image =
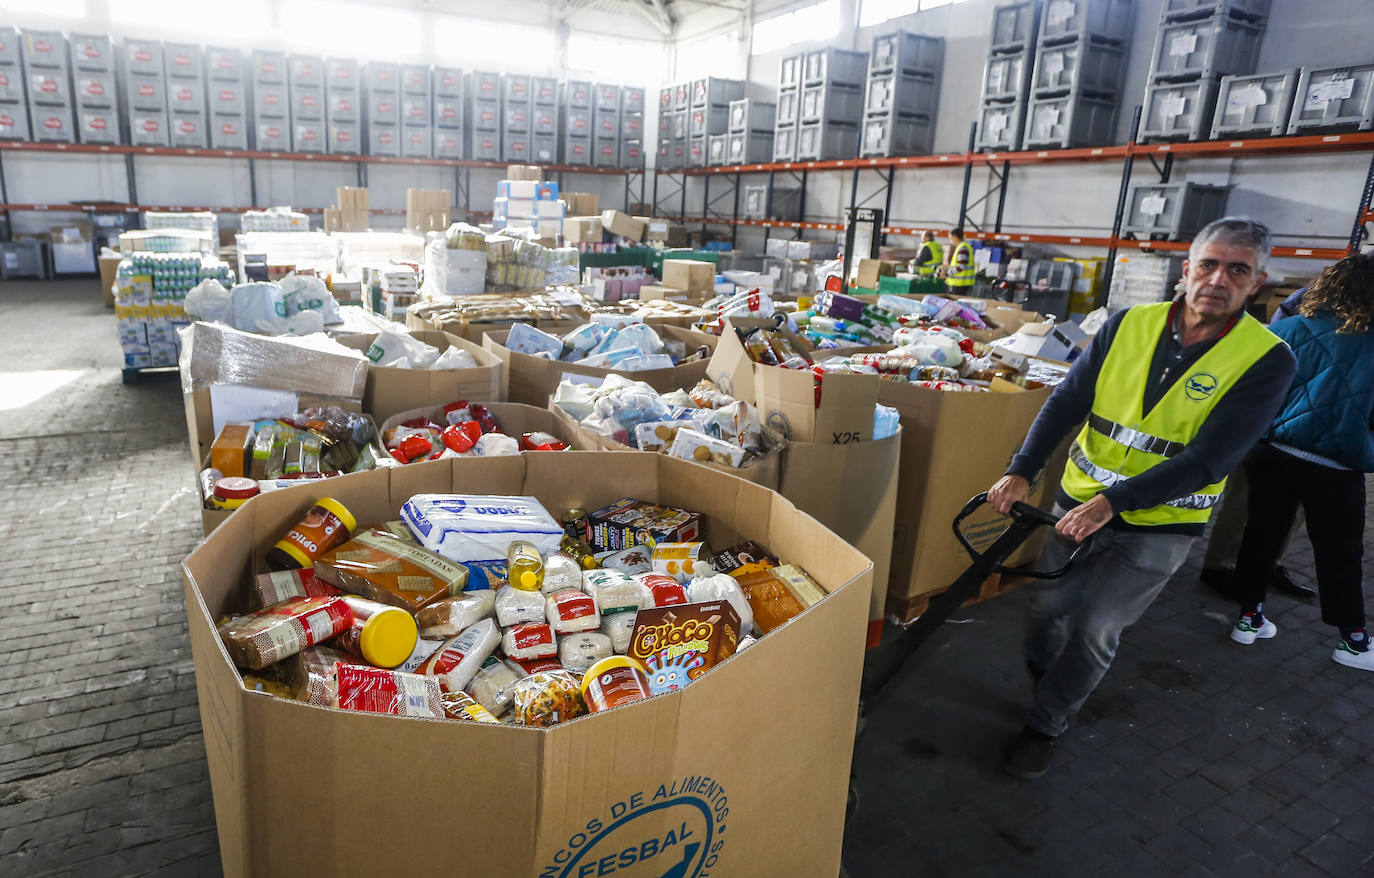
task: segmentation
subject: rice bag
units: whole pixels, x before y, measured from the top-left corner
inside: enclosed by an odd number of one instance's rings
[[[502,433],[487,433],[480,437],[472,450],[476,455],[484,457],[499,456],[511,456],[519,453],[519,445],[517,440],[510,436]]]
[[[649,573],[636,576],[636,581],[647,590],[649,602],[642,608],[671,606],[688,602],[684,586],[672,577],[657,573]]]
[[[620,571],[601,568],[583,571],[581,576],[583,591],[592,596],[602,615],[626,611],[632,612],[649,605],[650,596],[647,591],[633,576]]]
[[[578,589],[568,588],[545,597],[545,613],[549,623],[557,634],[563,635],[598,629],[599,625],[599,615],[594,598]]]
[[[506,630],[502,638],[502,648],[507,657],[520,661],[539,658],[549,658],[557,655],[557,642],[552,627],[546,623],[530,623],[520,624]]]
[[[496,591],[494,606],[497,622],[502,629],[528,622],[546,622],[546,611],[545,597],[542,592],[522,590],[507,585]]]
[[[521,679],[534,674],[552,671],[565,670],[555,656],[529,659],[516,659],[508,657],[507,661],[521,673]]]
[[[466,568],[398,537],[383,529],[372,529],[327,552],[316,561],[315,572],[318,578],[347,592],[400,607],[414,614],[424,607],[444,598],[462,594],[467,581],[468,572]]]
[[[559,657],[562,665],[570,671],[585,672],[595,662],[612,655],[612,643],[610,637],[600,632],[583,632],[561,638],[559,642]]]
[[[421,673],[428,676],[437,677],[443,690],[453,692],[462,690],[500,641],[500,634],[494,621],[490,619],[483,619],[447,642],[421,666]]]
[[[415,617],[422,637],[439,637],[446,638],[455,636],[478,621],[493,614],[496,593],[488,588],[475,591],[468,591],[457,597],[445,598],[420,610]]]
[[[293,597],[279,603],[233,619],[218,627],[218,632],[231,658],[238,666],[253,670],[259,670],[337,635],[348,629],[353,621],[352,611],[341,597]]]
[[[728,601],[740,617],[740,634],[747,634],[753,630],[753,612],[737,580],[726,573],[697,577],[691,580],[686,589],[688,600],[693,603],[723,600]]]
[[[520,681],[514,688],[514,713],[516,722],[522,725],[538,727],[546,727],[586,714],[586,706],[580,691],[580,679],[569,671],[552,671],[535,674]]]
[[[498,716],[506,710],[513,698],[513,686],[526,675],[522,670],[518,671],[510,665],[495,656],[490,656],[477,671],[464,691],[478,702],[484,708],[492,714]]]
[[[499,720],[487,708],[465,692],[447,692],[440,695],[440,703],[446,717],[455,720],[484,723],[499,724]]]
[[[604,614],[601,619],[600,631],[610,639],[613,651],[617,654],[625,654],[630,644],[633,633],[636,617],[636,611],[621,611]]]
[[[427,638],[421,637],[417,641],[414,651],[396,670],[412,673],[420,673],[420,669],[424,663],[446,644],[446,638]]]
[[[419,544],[430,551],[459,562],[505,559],[508,545],[516,539],[528,540],[545,556],[557,552],[564,529],[534,497],[440,494],[416,494],[402,507],[401,517]]]
[[[359,665],[341,663],[335,666],[333,706],[340,709],[392,715],[441,718],[445,716],[441,703],[441,690],[439,682],[434,678],[399,671],[385,670]]]
[[[544,564],[544,579],[541,585],[541,590],[546,594],[551,594],[566,588],[581,589],[583,582],[583,573],[581,565],[575,560],[563,552],[558,552],[546,558]]]

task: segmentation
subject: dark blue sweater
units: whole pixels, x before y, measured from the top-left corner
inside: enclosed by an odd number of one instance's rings
[[[1217,403],[1203,427],[1182,452],[1139,475],[1102,491],[1116,513],[1109,526],[1132,528],[1118,517],[1122,511],[1150,508],[1213,484],[1230,473],[1267,429],[1284,400],[1295,371],[1295,358],[1286,346],[1279,344],[1259,359]],[[1091,409],[1099,374],[1126,310],[1111,316],[1043,407],[1006,472],[1033,480],[1062,440],[1081,426]],[[1217,343],[1217,337],[1184,348],[1166,327],[1156,347],[1150,365],[1143,412],[1148,413],[1180,376]],[[1203,525],[1184,524],[1149,528],[1155,532],[1202,534]],[[1079,504],[1060,490],[1058,502],[1069,509]]]

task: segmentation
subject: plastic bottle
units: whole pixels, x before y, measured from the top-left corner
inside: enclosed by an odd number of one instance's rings
[[[593,569],[600,566],[593,550],[585,540],[566,535],[561,539],[560,550],[574,559],[585,569]]]
[[[525,591],[540,591],[544,576],[544,565],[542,557],[536,547],[530,542],[523,540],[515,540],[509,545],[507,556],[508,580],[512,587]]]

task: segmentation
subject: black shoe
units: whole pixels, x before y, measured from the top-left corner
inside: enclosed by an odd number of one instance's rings
[[[1056,738],[1038,732],[1026,726],[1010,746],[1004,762],[1004,770],[1012,776],[1027,780],[1039,778],[1047,772]]]
[[[1293,580],[1282,565],[1275,565],[1270,575],[1269,587],[1295,598],[1306,600],[1314,598],[1317,594],[1316,590],[1298,583]]]
[[[1203,567],[1199,577],[1201,582],[1223,597],[1232,600],[1239,600],[1240,596],[1234,578],[1234,570],[1226,568],[1211,568]]]

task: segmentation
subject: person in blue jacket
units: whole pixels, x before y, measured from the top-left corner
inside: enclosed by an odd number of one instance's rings
[[[1374,656],[1367,631],[1362,588],[1362,558],[1365,518],[1365,473],[1374,472],[1374,267],[1374,254],[1351,255],[1327,268],[1298,301],[1296,314],[1274,322],[1269,329],[1287,343],[1297,359],[1297,371],[1282,407],[1263,438],[1243,463],[1249,481],[1248,520],[1234,576],[1241,593],[1241,613],[1231,632],[1231,640],[1246,645],[1275,636],[1278,627],[1263,614],[1266,585],[1299,505],[1305,510],[1314,557],[1322,620],[1338,629],[1339,641],[1331,656],[1339,664],[1374,672]]]

